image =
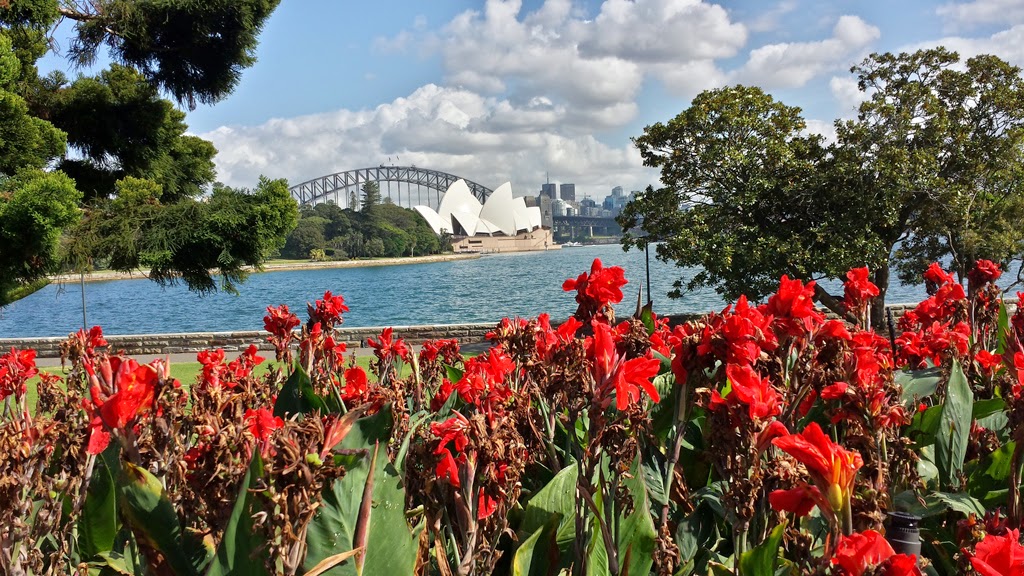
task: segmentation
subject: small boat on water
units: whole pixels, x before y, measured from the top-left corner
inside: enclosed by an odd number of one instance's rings
[[[572,241],[561,244],[564,247],[582,247],[583,243]]]

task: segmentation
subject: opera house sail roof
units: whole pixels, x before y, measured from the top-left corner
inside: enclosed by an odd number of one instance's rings
[[[539,228],[542,224],[540,207],[527,207],[522,197],[513,197],[510,183],[506,182],[493,191],[483,204],[478,201],[464,181],[460,179],[451,185],[444,195],[436,212],[428,206],[415,206],[415,210],[420,213],[437,234],[446,233],[469,236],[485,235],[490,236],[497,235],[514,236],[522,232],[528,232]]]

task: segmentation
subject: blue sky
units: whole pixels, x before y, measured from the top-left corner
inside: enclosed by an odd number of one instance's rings
[[[700,90],[736,83],[760,85],[788,105],[801,106],[810,128],[829,136],[834,119],[851,116],[860,97],[848,68],[871,53],[945,45],[966,56],[991,52],[1019,66],[1024,65],[1024,0],[925,1],[921,0],[775,1],[618,0],[596,1],[546,0],[473,2],[458,0],[342,2],[335,0],[283,0],[262,31],[257,64],[246,71],[234,94],[212,106],[202,106],[187,115],[191,131],[215,142],[219,178],[229,185],[252,186],[260,174],[298,182],[334,172],[391,162],[448,171],[494,187],[510,180],[516,195],[535,194],[548,172],[553,182],[576,182],[578,195],[605,196],[614,185],[634,190],[657,182],[657,172],[644,168],[629,138],[641,134],[644,126],[676,116]],[[65,67],[62,61],[50,59],[50,66]]]

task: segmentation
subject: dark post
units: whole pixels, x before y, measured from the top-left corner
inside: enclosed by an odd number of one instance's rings
[[[648,304],[652,304],[653,302],[651,287],[650,271],[649,262],[649,242],[645,242],[645,257],[646,279],[648,299]]]
[[[915,555],[920,560],[922,547],[919,527],[920,517],[906,512],[889,512],[888,517],[888,528],[886,532],[886,539],[897,554]]]
[[[84,281],[84,270],[80,270],[80,282],[82,301],[83,328],[87,333],[88,331],[86,309],[85,282]]]
[[[895,331],[892,312],[891,308],[886,308],[887,322],[892,353],[894,358],[897,351],[896,346],[895,335]]]

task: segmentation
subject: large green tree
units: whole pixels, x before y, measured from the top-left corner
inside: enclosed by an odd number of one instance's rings
[[[830,168],[834,185],[856,191],[864,224],[878,240],[880,252],[875,259],[875,282],[885,289],[891,265],[904,281],[918,280],[931,261],[948,260],[962,279],[976,260],[982,257],[1007,264],[1022,252],[1024,207],[1024,84],[1020,69],[988,54],[961,62],[957,54],[941,48],[897,55],[887,54],[873,55],[852,69],[867,97],[854,120],[836,123],[838,138]]]
[[[685,267],[699,267],[684,287],[712,286],[731,299],[743,293],[758,299],[776,287],[781,274],[804,278],[838,273],[850,260],[855,245],[837,241],[837,231],[824,230],[825,218],[837,198],[822,197],[817,167],[825,154],[819,137],[805,134],[806,125],[798,108],[786,106],[756,87],[737,86],[707,91],[697,96],[690,107],[671,121],[646,127],[644,135],[634,140],[646,165],[661,168],[663,188],[649,187],[628,204],[618,219],[626,232],[622,242],[629,247],[657,241],[657,256]],[[685,285],[678,280],[676,295]]]
[[[993,56],[978,56],[961,64],[957,55],[941,48],[908,54],[874,54],[852,70],[866,96],[856,119],[837,122],[837,143],[823,148],[815,137],[806,136],[799,110],[782,105],[756,88],[738,87],[709,91],[699,95],[688,109],[668,123],[651,125],[635,140],[646,165],[661,168],[662,189],[649,188],[624,210],[619,223],[634,230],[623,237],[625,247],[659,240],[658,256],[685,266],[701,266],[687,287],[712,286],[731,299],[742,292],[759,299],[769,292],[783,273],[803,279],[838,278],[850,267],[868,265],[881,292],[873,317],[880,320],[891,265],[907,280],[918,279],[929,261],[948,258],[962,277],[978,257],[1007,263],[1021,254],[1024,231],[1018,224],[1024,214],[1021,129],[1024,124],[1024,91],[1019,70]],[[819,287],[818,298],[832,309],[841,310],[839,303]]]
[[[0,3],[0,203],[0,233],[6,238],[33,238],[34,242],[0,244],[0,293],[6,294],[12,286],[55,271],[61,263],[59,248],[63,231],[64,259],[77,267],[98,258],[120,271],[147,265],[159,282],[185,281],[191,289],[206,291],[218,286],[214,274],[220,274],[222,287],[230,288],[243,277],[246,266],[258,266],[283,240],[296,221],[296,209],[283,182],[265,180],[252,191],[214,186],[213,145],[187,133],[185,114],[163,95],[191,107],[197,102],[213,103],[230,93],[244,68],[253,64],[259,30],[280,0],[142,1],[114,0],[26,0]],[[68,55],[75,64],[92,64],[101,52],[113,62],[106,70],[72,79],[57,71],[41,78],[35,64],[55,45],[68,45]],[[63,19],[74,21],[70,40],[49,39]]]

